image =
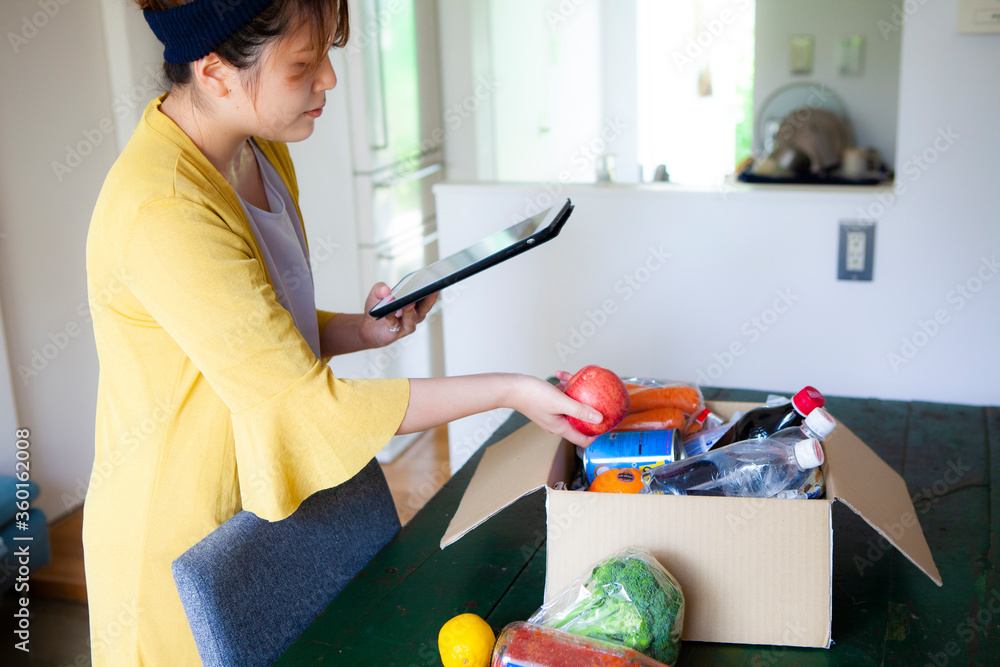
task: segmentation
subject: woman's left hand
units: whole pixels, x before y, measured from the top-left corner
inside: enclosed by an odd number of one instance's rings
[[[362,328],[362,337],[369,343],[370,347],[382,347],[390,344],[414,332],[417,326],[424,320],[438,298],[437,292],[425,298],[381,319],[376,319],[368,314],[380,301],[391,293],[391,289],[384,283],[379,282],[373,287],[366,300],[363,317]]]

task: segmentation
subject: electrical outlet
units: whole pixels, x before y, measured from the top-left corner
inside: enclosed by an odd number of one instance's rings
[[[854,280],[871,281],[873,273],[874,244],[875,224],[861,221],[840,221],[840,237],[838,259],[838,280]]]
[[[848,231],[846,242],[846,270],[852,272],[859,272],[864,270],[865,266],[865,259],[866,237],[865,233],[860,231]]]

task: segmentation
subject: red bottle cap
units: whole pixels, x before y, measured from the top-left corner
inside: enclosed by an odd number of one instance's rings
[[[807,416],[816,408],[824,406],[825,400],[821,392],[811,386],[807,386],[793,396],[792,401],[793,407],[803,416]]]

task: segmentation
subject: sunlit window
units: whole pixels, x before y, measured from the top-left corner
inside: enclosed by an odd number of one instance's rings
[[[734,171],[736,165],[751,154],[753,134],[754,34],[755,1],[749,0],[637,0],[638,96],[637,117],[639,142],[638,157],[646,181],[650,179],[658,165],[664,165],[671,181],[688,184],[717,184]]]
[[[601,131],[601,66],[599,2],[563,3],[549,0],[493,0],[490,4],[490,54],[495,90],[493,94],[495,173],[496,180],[545,182],[593,180],[596,151],[592,144]]]

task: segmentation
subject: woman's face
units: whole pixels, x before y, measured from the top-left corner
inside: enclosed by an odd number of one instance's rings
[[[310,42],[311,30],[304,24],[286,38],[270,43],[262,52],[255,92],[241,82],[232,89],[237,113],[248,134],[274,141],[291,142],[304,140],[313,133],[315,119],[319,117],[326,101],[325,92],[336,87],[337,79],[328,55],[324,55],[319,67],[313,67],[315,48]]]

